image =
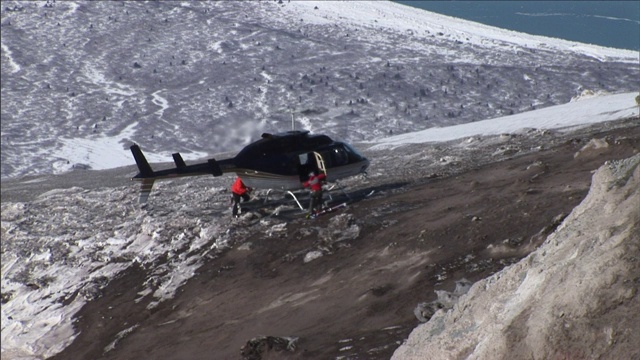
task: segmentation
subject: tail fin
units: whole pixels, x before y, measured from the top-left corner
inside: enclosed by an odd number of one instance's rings
[[[152,177],[154,173],[152,169],[138,145],[135,144],[130,147],[139,170],[139,174],[135,177],[137,178]]]

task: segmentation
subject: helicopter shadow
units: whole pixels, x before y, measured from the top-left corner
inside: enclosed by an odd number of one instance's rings
[[[395,190],[400,189],[410,184],[407,180],[402,182],[396,182],[367,187],[360,189],[355,190],[349,193],[350,203],[356,203],[366,199],[376,197],[383,196],[389,192]]]

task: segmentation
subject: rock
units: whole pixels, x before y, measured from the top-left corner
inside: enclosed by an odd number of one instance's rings
[[[594,139],[596,138],[592,139],[577,152],[574,154],[574,158],[576,158],[585,154],[601,149],[605,149],[609,147],[609,143],[604,139]]]
[[[318,237],[321,242],[326,245],[331,245],[338,242],[356,239],[360,233],[360,228],[357,224],[352,214],[344,213],[335,216],[331,218],[327,227],[319,229]]]
[[[259,336],[248,341],[241,349],[242,358],[246,360],[259,360],[263,358],[264,353],[273,351],[280,352],[284,351],[293,352],[296,348],[297,337],[288,337],[266,336]]]
[[[442,309],[446,310],[451,309],[461,296],[468,292],[472,284],[469,280],[463,278],[463,279],[456,281],[456,289],[452,292],[441,290],[436,290],[437,299],[428,303],[421,303],[414,309],[414,313],[417,319],[422,322],[427,322],[438,310]]]
[[[311,251],[306,254],[304,258],[304,263],[307,263],[323,256],[323,254],[321,251],[317,250],[315,251]]]

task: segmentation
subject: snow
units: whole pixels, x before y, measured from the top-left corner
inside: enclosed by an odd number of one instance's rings
[[[639,108],[635,99],[638,93],[627,93],[623,94],[607,95],[602,94],[598,96],[594,94],[578,99],[570,103],[509,116],[441,128],[432,128],[421,131],[383,138],[372,142],[372,149],[380,149],[397,147],[407,144],[446,141],[475,136],[494,135],[506,133],[516,133],[528,129],[564,129],[584,125],[629,118],[639,114]]]
[[[68,139],[59,139],[62,143],[62,147],[56,155],[61,160],[54,164],[54,173],[62,173],[70,170],[75,166],[81,165],[96,170],[115,168],[131,165],[132,163],[131,153],[129,149],[125,149],[123,145],[133,134],[133,130],[138,124],[137,122],[132,124],[119,133],[113,136],[102,135],[98,135],[93,138],[86,139],[82,138]],[[148,162],[164,162],[171,158],[171,153],[161,153],[145,152]],[[207,153],[197,152],[190,152],[192,153],[182,154],[185,160],[200,159],[207,156]]]
[[[173,229],[162,221],[158,222],[140,212],[127,213],[129,206],[114,206],[104,199],[111,190],[104,191],[94,204],[86,198],[84,189],[72,188],[63,191],[57,190],[40,195],[42,199],[52,199],[56,202],[65,202],[69,205],[79,202],[89,202],[83,207],[103,206],[102,215],[103,223],[84,224],[92,228],[76,229],[76,235],[61,235],[51,234],[34,238],[26,234],[14,234],[16,228],[11,220],[24,221],[24,213],[29,208],[22,203],[3,205],[3,230],[7,235],[8,241],[22,236],[23,247],[34,247],[26,260],[8,252],[2,254],[2,284],[3,294],[11,293],[11,301],[2,305],[2,358],[17,358],[32,359],[52,356],[66,347],[75,338],[72,317],[86,302],[99,295],[101,288],[123,271],[135,264],[146,267],[163,254],[169,255],[169,263],[156,270],[157,275],[150,279],[147,290],[141,296],[152,293],[156,301],[149,303],[149,308],[172,296],[177,288],[194,275],[194,271],[202,265],[202,254],[211,250],[204,247],[207,240],[220,231],[216,227],[199,231],[195,240],[187,234],[190,224],[177,222],[178,229]],[[75,218],[87,215],[67,213],[53,222],[60,221],[60,227],[72,227],[77,225]],[[189,254],[172,255],[185,246],[189,248]],[[127,218],[124,222],[118,219],[120,215]],[[138,229],[139,233],[132,233],[130,229]],[[57,209],[50,210],[57,213]]]
[[[9,64],[10,65],[12,69],[11,73],[16,73],[20,71],[21,70],[21,66],[14,61],[13,59],[11,50],[4,44],[1,44],[2,53],[3,57],[6,57],[7,64]]]

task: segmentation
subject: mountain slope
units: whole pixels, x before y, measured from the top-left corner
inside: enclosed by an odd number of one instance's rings
[[[99,171],[84,171],[2,182],[2,335],[3,357],[58,355],[62,358],[120,358],[129,353],[155,357],[152,348],[182,357],[206,357],[212,352],[236,356],[238,348],[257,335],[300,337],[299,350],[318,356],[345,353],[339,348],[351,346],[353,353],[386,359],[417,323],[413,310],[418,303],[432,299],[434,290],[448,290],[461,276],[475,282],[532,252],[556,216],[570,212],[588,191],[592,171],[607,160],[625,158],[639,151],[638,118],[633,118],[561,131],[533,129],[523,132],[462,139],[444,143],[409,144],[395,149],[360,149],[374,161],[368,179],[352,179],[341,184],[355,201],[346,210],[311,223],[299,216],[293,203],[272,194],[269,206],[255,201],[243,221],[231,223],[228,202],[229,178],[199,178],[159,183],[146,209],[136,208],[137,188],[128,179],[135,171],[134,167]],[[195,333],[202,334],[176,340],[176,334]],[[340,191],[332,193],[339,202]],[[267,216],[277,209],[280,215]],[[351,345],[340,345],[350,338]]]
[[[637,118],[617,128],[591,128],[562,135],[548,134],[537,137],[515,137],[500,143],[498,137],[487,138],[473,150],[463,150],[461,141],[445,146],[418,145],[423,150],[409,152],[416,157],[436,156],[447,161],[432,163],[430,167],[404,165],[405,170],[396,174],[397,164],[412,163],[405,150],[386,154],[394,159],[378,166],[387,175],[349,184],[348,191],[355,200],[346,210],[311,222],[283,209],[280,216],[253,221],[261,212],[255,209],[241,223],[219,224],[231,211],[211,200],[210,183],[191,183],[159,193],[140,233],[148,236],[160,258],[130,268],[105,287],[97,283],[100,294],[78,313],[76,340],[54,358],[65,359],[120,359],[132,356],[142,359],[206,359],[211,357],[242,358],[240,349],[265,336],[297,339],[293,353],[276,346],[268,352],[265,339],[262,356],[266,358],[350,358],[388,359],[418,322],[413,312],[417,304],[435,299],[435,291],[452,291],[456,282],[464,278],[474,283],[521,259],[540,244],[587,194],[593,172],[606,160],[624,158],[640,151]],[[503,149],[532,148],[542,140],[548,143],[540,151],[519,155]],[[186,186],[202,192],[187,195]],[[194,277],[174,288],[189,273]],[[170,241],[176,250],[162,250]],[[190,207],[177,200],[184,196]],[[168,296],[172,297],[158,302],[158,297]],[[362,198],[374,189],[374,195]],[[475,156],[459,156],[469,152]]]

